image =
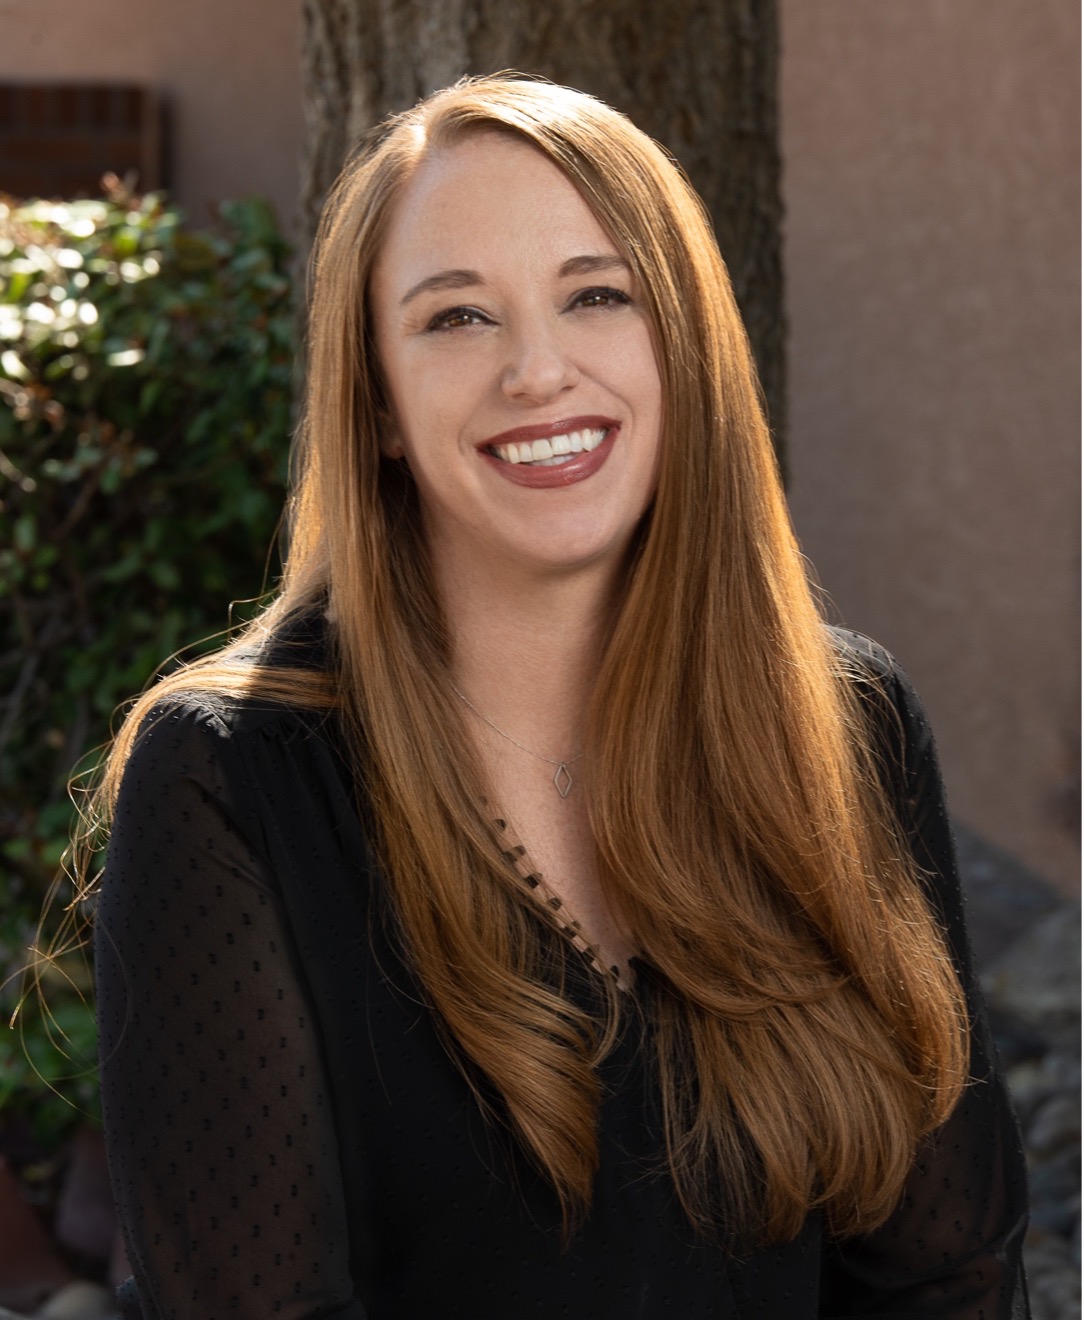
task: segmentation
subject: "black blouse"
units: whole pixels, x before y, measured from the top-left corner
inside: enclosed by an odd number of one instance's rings
[[[900,1206],[885,1225],[867,1237],[832,1243],[815,1213],[793,1242],[743,1254],[729,1253],[693,1234],[660,1167],[662,1124],[639,1012],[627,1011],[619,1044],[601,1065],[600,1164],[589,1220],[565,1249],[554,1195],[505,1133],[486,1119],[440,1040],[397,943],[385,888],[334,717],[206,697],[171,700],[146,719],[124,777],[99,905],[95,936],[103,1103],[114,1190],[134,1277],[121,1292],[125,1315],[190,1320],[317,1320],[515,1320],[530,1316],[594,1320],[802,1320],[831,1316],[1021,1320],[1028,1314],[1019,1255],[1026,1218],[1022,1149],[980,1010],[931,734],[906,679],[879,648],[853,634],[839,634],[888,700],[870,700],[890,778],[968,993],[972,1016],[972,1081],[946,1127],[920,1148]],[[572,953],[576,966],[570,992],[587,1005],[597,1002],[597,972]],[[645,1002],[643,985],[630,991],[630,1009]],[[540,939],[560,937],[539,921]]]

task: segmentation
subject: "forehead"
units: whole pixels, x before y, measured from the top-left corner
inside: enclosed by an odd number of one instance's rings
[[[484,272],[510,261],[542,266],[562,263],[571,256],[617,252],[614,242],[570,180],[541,151],[526,142],[503,133],[478,132],[453,145],[434,150],[420,164],[393,205],[374,269],[374,285],[404,287],[438,270],[467,268]]]

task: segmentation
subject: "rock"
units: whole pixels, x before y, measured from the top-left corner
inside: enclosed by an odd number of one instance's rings
[[[1024,1254],[1029,1280],[1029,1289],[1032,1308],[1032,1320],[1081,1320],[1081,1293],[1079,1272],[1075,1264],[1069,1244],[1059,1236],[1033,1229],[1029,1232],[1025,1245]]]
[[[992,1005],[988,1005],[988,1020],[1003,1066],[1007,1068],[1021,1061],[1041,1059],[1049,1050],[1049,1042],[1041,1031],[1000,1010]]]
[[[1009,856],[968,831],[957,827],[962,878],[968,899],[969,929],[990,1006],[990,1021],[1021,1127],[1028,1161],[1032,1225],[1024,1249],[1034,1320],[1080,1320],[1080,1104],[1081,1086],[1080,1033],[1080,905],[1066,899]]]
[[[100,1129],[85,1127],[77,1133],[66,1170],[56,1213],[55,1234],[61,1245],[83,1256],[103,1262],[109,1260],[116,1231],[116,1220],[106,1159],[104,1139]]]
[[[34,1320],[115,1320],[115,1306],[112,1292],[101,1286],[85,1282],[75,1282],[62,1289],[51,1298],[47,1304],[35,1312]]]
[[[1060,1150],[1072,1152],[1075,1146],[1078,1155],[1081,1138],[1081,1114],[1079,1096],[1064,1093],[1053,1095],[1039,1106],[1033,1115],[1026,1129],[1025,1138],[1028,1148],[1038,1156],[1049,1156]]]
[[[977,966],[987,967],[1026,930],[1042,917],[1064,903],[1064,898],[1036,873],[1003,850],[958,821],[953,821],[959,870],[967,902],[968,930]]]
[[[1064,1051],[1049,1051],[1039,1058],[1029,1058],[1007,1067],[1006,1077],[1022,1122],[1026,1122],[1048,1097],[1061,1093],[1078,1093],[1081,1088],[1081,1067],[1079,1057]]]
[[[1080,943],[1080,904],[1067,904],[1042,918],[986,968],[981,979],[992,1008],[1024,1024],[1046,1039],[1050,1047],[1070,1052],[1078,1050],[1081,1012],[1080,991],[1081,966]]]
[[[1079,1158],[1066,1157],[1043,1163],[1029,1162],[1029,1184],[1031,1199],[1031,1224],[1040,1229],[1057,1233],[1068,1240],[1077,1222],[1081,1209],[1079,1170]]]
[[[5,1160],[0,1156],[0,1258],[0,1306],[7,1306],[19,1311],[30,1312],[72,1279],[72,1275],[53,1248],[35,1212],[25,1201],[18,1181]]]

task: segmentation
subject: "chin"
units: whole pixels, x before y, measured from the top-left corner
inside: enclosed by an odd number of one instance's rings
[[[587,539],[580,543],[562,543],[560,555],[553,555],[551,546],[547,548],[549,552],[538,554],[535,561],[541,570],[561,574],[569,574],[581,571],[602,571],[607,569],[618,570],[625,561],[632,536],[624,536],[617,540],[609,540],[600,543],[597,538]]]

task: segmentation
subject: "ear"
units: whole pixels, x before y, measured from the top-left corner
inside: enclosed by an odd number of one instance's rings
[[[405,458],[405,453],[397,432],[389,418],[387,425],[381,429],[381,434],[379,444],[381,455],[386,458],[394,460]]]

